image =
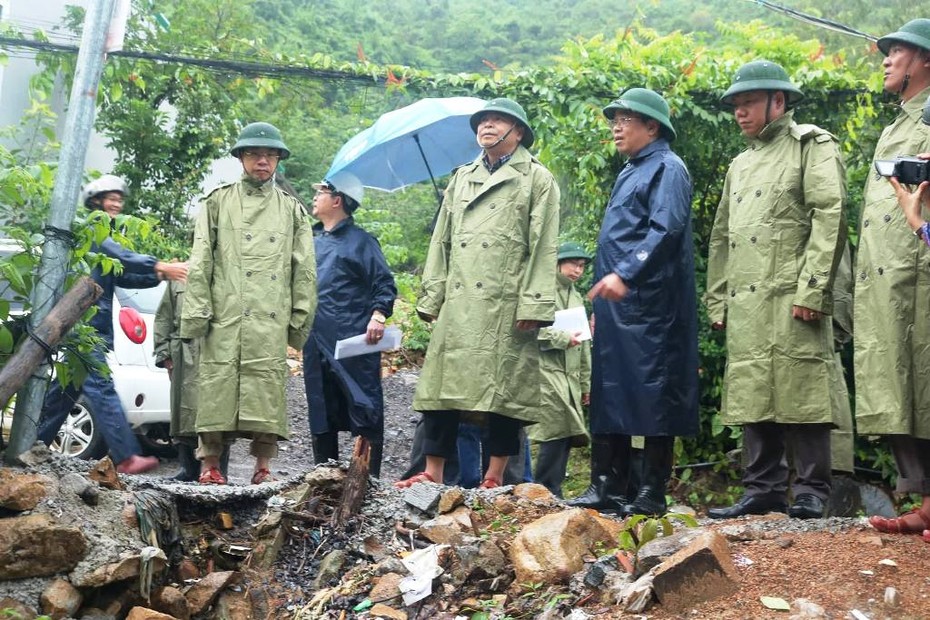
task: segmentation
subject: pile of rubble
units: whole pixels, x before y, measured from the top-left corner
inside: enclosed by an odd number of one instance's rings
[[[0,469],[0,612],[10,609],[30,619],[40,612],[54,618],[225,618],[418,618],[499,617],[583,618],[600,611],[640,613],[654,605],[663,613],[685,613],[698,603],[735,592],[738,578],[727,543],[757,524],[739,524],[733,533],[688,527],[632,550],[617,551],[618,541],[631,525],[593,512],[569,508],[540,485],[528,484],[489,490],[468,490],[425,483],[403,490],[372,479],[361,507],[347,516],[342,503],[348,486],[345,469],[322,466],[293,479],[263,485],[208,487],[148,478],[118,476],[107,458],[95,464],[60,457],[38,447],[24,457],[24,467]]]

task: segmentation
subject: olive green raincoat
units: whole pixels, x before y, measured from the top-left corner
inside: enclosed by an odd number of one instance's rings
[[[590,393],[591,359],[591,341],[585,341],[576,346],[568,348],[571,336],[569,332],[546,327],[540,330],[538,337],[541,352],[540,359],[542,375],[542,398],[538,413],[538,423],[528,427],[527,434],[532,442],[545,442],[571,437],[573,446],[587,446],[589,438],[582,408],[582,394]],[[559,273],[556,303],[556,310],[583,306],[583,300],[570,279]]]
[[[186,284],[178,281],[169,281],[154,318],[154,353],[156,366],[162,367],[169,358],[172,362],[170,396],[170,436],[175,437],[196,437],[197,381],[200,347],[200,339],[184,341],[180,338],[181,312]]]
[[[911,233],[889,182],[873,171],[866,182],[863,211],[860,220],[860,243],[855,270],[856,277],[854,315],[856,333],[854,361],[856,389],[856,421],[859,434],[903,434],[930,440],[930,248]],[[930,92],[929,87],[905,103],[898,117],[884,130],[876,147],[874,159],[879,160],[930,151],[930,128],[921,123],[921,109]]]
[[[515,328],[516,320],[554,321],[560,190],[551,174],[521,145],[506,164],[490,175],[480,158],[458,169],[447,189],[429,247],[417,310],[437,318],[414,399],[414,409],[421,411],[453,410],[479,412],[493,412],[528,422],[535,421],[540,401],[539,348],[535,331],[520,331]]]
[[[854,435],[853,417],[841,355],[842,348],[853,339],[853,290],[854,286],[850,250],[847,243],[837,270],[834,285],[834,309],[832,318],[835,348],[835,368],[838,375],[837,384],[839,389],[833,394],[839,414],[836,423],[836,428],[831,431],[831,470],[854,473]]]
[[[197,432],[237,431],[241,434],[272,433],[286,439],[288,434],[285,394],[287,345],[300,350],[306,341],[315,311],[317,298],[313,240],[310,222],[300,203],[269,181],[257,187],[245,179],[221,187],[208,194],[197,217],[186,295],[182,311],[181,337],[189,338],[203,337],[200,366]]]
[[[833,280],[846,238],[844,167],[834,136],[812,125],[796,125],[791,111],[768,125],[730,165],[710,241],[706,302],[711,322],[726,321],[728,356],[721,413],[724,424],[741,424],[761,422],[792,423],[834,423],[839,415],[833,395],[838,390],[833,331],[829,315],[808,323],[791,317],[794,304],[830,315],[833,310]]]

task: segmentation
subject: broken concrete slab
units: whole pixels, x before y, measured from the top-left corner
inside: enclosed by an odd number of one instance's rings
[[[413,507],[425,513],[431,513],[436,509],[442,496],[444,487],[435,483],[423,482],[415,484],[404,490],[403,497],[404,502]]]
[[[737,590],[736,570],[733,564],[727,542],[723,535],[711,530],[705,530],[686,547],[675,553],[655,569],[653,584],[656,596],[665,609],[672,611],[689,609],[697,603],[728,595]]]
[[[109,584],[136,578],[140,575],[142,563],[142,554],[133,554],[121,558],[117,561],[100,566],[93,570],[84,573],[74,572],[71,577],[74,585],[83,588],[98,588]],[[166,568],[167,562],[162,558],[156,556],[149,560],[153,563],[152,574],[158,574]]]
[[[657,537],[644,545],[637,553],[636,574],[641,575],[649,571],[680,550],[688,546],[701,534],[702,530],[695,528],[683,528],[668,536]]]

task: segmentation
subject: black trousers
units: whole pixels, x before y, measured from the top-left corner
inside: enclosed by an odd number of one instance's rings
[[[562,484],[565,478],[567,465],[572,445],[572,437],[568,437],[539,443],[533,476],[536,483],[544,485],[549,491],[558,497],[562,498]]]
[[[770,422],[743,425],[745,467],[743,482],[747,496],[760,496],[775,500],[786,501],[789,478],[788,456],[791,457],[797,475],[791,485],[794,497],[805,492],[826,501],[830,494],[831,464],[830,433],[831,424],[782,424]]]
[[[455,410],[446,411],[423,411],[424,446],[424,455],[441,457],[447,459],[457,456],[457,443],[460,412]],[[520,450],[519,430],[522,425],[522,421],[491,412],[487,412],[488,432],[488,451],[491,456],[512,456],[518,454]]]

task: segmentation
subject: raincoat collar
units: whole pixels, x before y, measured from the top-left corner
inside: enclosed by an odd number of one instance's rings
[[[529,170],[530,165],[534,159],[528,150],[520,144],[515,151],[509,156],[509,160],[495,172],[498,172],[512,167],[518,172],[522,174],[527,174]],[[469,165],[472,170],[479,168],[486,170],[484,163],[484,151],[482,151],[474,161]]]
[[[793,110],[788,110],[784,115],[766,125],[757,136],[751,138],[747,138],[747,143],[751,145],[755,142],[760,142],[765,143],[769,142],[776,137],[789,130],[793,120]]]
[[[660,137],[655,140],[644,147],[635,155],[629,158],[630,162],[645,158],[655,152],[662,150],[669,150],[670,146],[668,141],[665,137]]]
[[[557,281],[561,287],[569,288],[573,286],[574,282],[560,272],[557,275]]]
[[[930,87],[928,87],[907,101],[900,104],[901,112],[902,114],[906,115],[915,121],[920,121],[925,103],[930,95]]]
[[[243,173],[240,181],[245,185],[252,188],[260,190],[264,194],[272,191],[275,186],[275,179],[274,175],[267,181],[263,183],[258,183],[249,177],[247,174]]]
[[[328,231],[324,230],[324,226],[323,222],[316,222],[312,227],[315,233],[332,234],[330,235],[340,234],[350,227],[354,225],[354,219],[352,216],[348,216],[339,222]]]

